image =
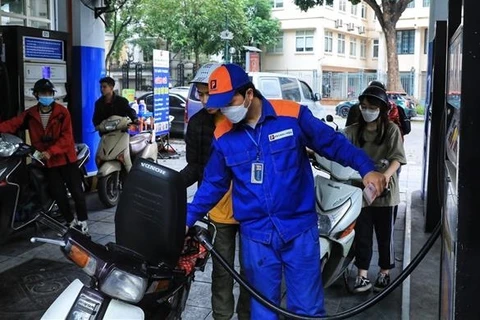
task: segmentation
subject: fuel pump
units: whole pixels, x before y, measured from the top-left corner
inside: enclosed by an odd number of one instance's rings
[[[36,81],[42,78],[50,79],[55,85],[57,91],[55,96],[62,104],[66,105],[65,100],[70,67],[70,60],[67,49],[68,33],[18,26],[0,26],[0,55],[2,63],[0,65],[0,93],[3,98],[0,114],[0,120],[8,120],[37,103],[31,89]]]

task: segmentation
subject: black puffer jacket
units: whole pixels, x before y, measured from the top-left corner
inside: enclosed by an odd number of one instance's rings
[[[213,135],[215,128],[214,115],[209,114],[206,109],[202,108],[199,112],[194,115],[189,121],[185,138],[186,146],[186,154],[187,166],[180,171],[184,180],[186,187],[188,187],[197,182],[201,183],[203,176],[204,169],[210,157]]]

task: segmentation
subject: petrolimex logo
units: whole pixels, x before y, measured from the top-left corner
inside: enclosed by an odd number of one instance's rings
[[[211,80],[210,83],[210,90],[216,90],[217,88],[217,80],[215,79],[213,80]]]

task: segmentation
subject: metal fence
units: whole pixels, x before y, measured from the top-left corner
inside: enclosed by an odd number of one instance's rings
[[[340,100],[355,99],[366,87],[370,81],[375,80],[386,82],[388,76],[384,73],[366,72],[359,72],[355,73],[347,72],[324,72],[320,75],[317,70],[264,70],[262,71],[280,73],[295,76],[309,84],[313,91],[321,94],[323,98],[334,100]],[[138,91],[151,91],[152,83],[152,64],[131,64],[116,67],[110,69],[110,73],[120,82],[121,88],[134,88]],[[400,79],[403,87],[406,92],[421,102],[426,98],[426,72],[417,73],[413,72],[400,72]],[[193,77],[195,71],[192,63],[183,63],[176,61],[172,61],[170,71],[170,83],[172,87],[188,85],[188,81]]]
[[[338,100],[349,99],[355,99],[363,91],[370,81],[375,80],[386,82],[387,78],[386,74],[372,73],[366,73],[362,72],[358,73],[338,72],[324,72],[322,78],[322,94],[323,98]],[[415,91],[415,73],[411,72],[400,72],[400,79],[404,89],[408,94],[413,96]]]
[[[120,91],[127,88],[134,89],[137,91],[152,91],[152,77],[153,67],[151,63],[126,63],[120,66],[111,66],[108,71],[108,74],[118,81]],[[183,86],[188,85],[188,81],[193,77],[194,72],[192,64],[185,64],[180,62],[172,61],[170,68],[170,83],[171,87]]]

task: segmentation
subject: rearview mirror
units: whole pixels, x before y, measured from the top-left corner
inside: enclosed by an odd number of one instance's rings
[[[321,97],[318,93],[314,93],[314,101],[320,101],[321,99]]]

